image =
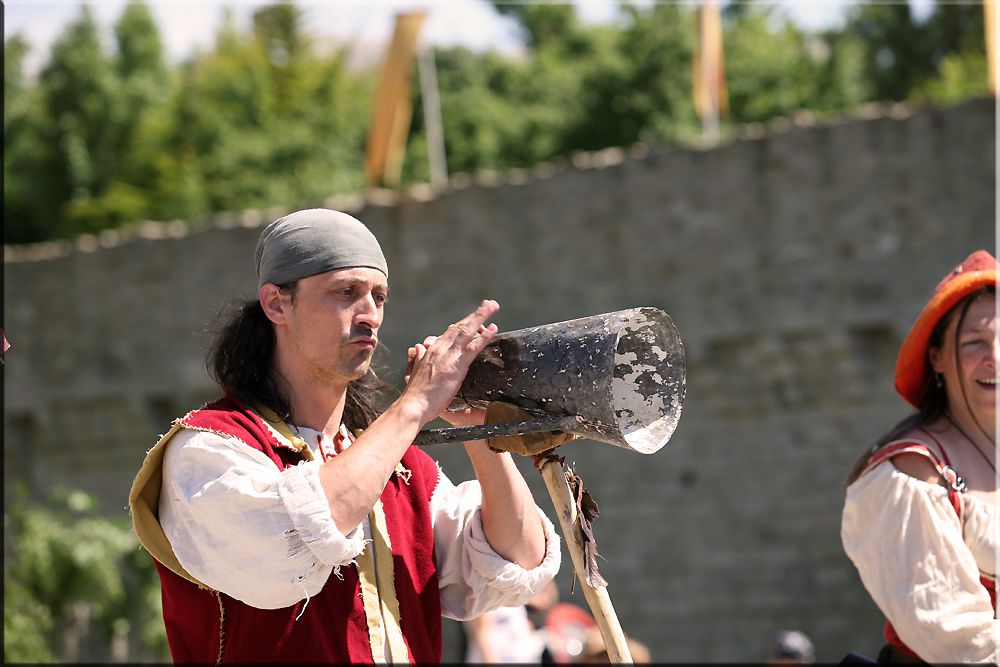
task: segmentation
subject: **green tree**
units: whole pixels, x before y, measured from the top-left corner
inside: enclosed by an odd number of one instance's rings
[[[298,7],[287,4],[258,13],[254,34],[240,34],[229,17],[220,29],[214,51],[191,60],[184,68],[174,111],[176,120],[168,138],[168,146],[190,176],[177,184],[202,182],[201,192],[187,191],[191,200],[202,199],[202,213],[279,205],[291,205],[360,187],[369,82],[352,78],[346,70],[344,53],[317,56],[302,30]]]
[[[40,159],[48,149],[40,135],[38,112],[39,108],[37,88],[28,82],[24,73],[25,58],[30,51],[30,45],[21,35],[14,35],[5,41],[4,50],[4,241],[9,244],[44,240],[53,233],[56,209],[43,197],[45,182],[40,167]],[[40,213],[39,208],[47,208],[53,217],[47,220]]]
[[[804,35],[780,13],[773,8],[764,7],[747,10],[727,27],[724,43],[726,70],[732,123],[761,122],[777,116],[787,115],[799,108],[807,108],[814,93],[814,78],[818,70],[808,52]]]
[[[118,87],[111,61],[102,50],[98,27],[89,9],[84,5],[79,19],[69,25],[53,46],[50,59],[41,72],[39,83],[45,120],[43,137],[50,147],[42,161],[53,205],[60,235],[97,231],[102,225],[102,221],[67,215],[73,204],[100,196],[112,179],[117,158],[115,151]]]
[[[934,10],[927,19],[924,30],[928,43],[929,56],[932,64],[937,65],[950,55],[956,53],[985,52],[984,10],[981,2],[957,3],[935,0]]]
[[[120,163],[119,175],[127,175],[136,186],[148,187],[152,181],[150,154],[161,149],[160,141],[150,133],[148,126],[163,121],[151,118],[164,106],[163,102],[170,99],[173,90],[165,62],[159,31],[147,6],[143,3],[130,0],[115,26],[117,51],[114,63],[121,92],[120,117],[116,123],[119,133],[117,149],[124,159]]]
[[[497,0],[493,0],[492,4],[499,14],[513,18],[518,22],[524,34],[526,43],[529,47],[536,48],[554,44],[572,44],[579,31],[579,27],[574,6],[568,3],[533,3],[513,4]]]
[[[596,34],[594,56],[585,68],[581,88],[581,112],[567,138],[568,146],[589,150],[625,145],[638,141],[654,142],[683,139],[690,136],[697,125],[690,91],[693,44],[693,13],[688,7],[676,4],[656,4],[646,10],[629,5],[623,6],[624,26],[606,34]]]
[[[560,154],[563,148],[561,141],[566,112],[577,96],[579,77],[567,68],[552,68],[549,56],[513,62],[494,53],[474,54],[463,48],[439,50],[436,55],[445,139],[448,152],[449,170],[453,172],[474,171],[485,169],[501,170],[528,166]],[[420,132],[422,115],[415,115],[414,129]]]
[[[4,145],[9,146],[12,139],[18,135],[26,122],[30,106],[30,89],[27,84],[23,71],[25,59],[30,51],[30,46],[24,37],[20,35],[14,35],[6,40],[4,46]]]
[[[865,45],[865,66],[875,99],[900,101],[907,98],[911,90],[926,78],[933,68],[933,56],[927,40],[927,29],[914,21],[909,5],[905,3],[882,4],[870,2],[852,7],[848,11],[847,31],[857,34]]]
[[[252,31],[241,31],[227,12],[213,47],[172,68],[165,64],[159,35],[146,4],[132,0],[115,24],[115,54],[104,55],[96,25],[86,7],[55,43],[37,84],[21,72],[28,43],[15,37],[5,41],[5,230],[7,242],[25,242],[95,231],[141,219],[195,219],[217,211],[318,203],[332,194],[361,190],[365,139],[376,72],[350,72],[344,49],[318,48],[305,30],[307,11],[287,0],[257,10]],[[682,3],[622,4],[611,25],[584,26],[569,3],[492,3],[497,11],[520,24],[526,52],[514,58],[460,48],[440,49],[435,53],[449,169],[453,172],[526,167],[577,151],[646,142],[685,141],[702,131],[692,104],[691,73],[695,34],[693,10]],[[846,26],[815,34],[800,30],[778,9],[751,3],[729,3],[724,10],[724,43],[730,110],[724,129],[808,109],[821,113],[846,113],[864,101],[909,99],[951,102],[986,93],[982,6],[941,2],[925,22],[915,21],[907,5],[867,3],[850,9]],[[405,183],[428,180],[420,87],[413,86],[414,119],[403,175]]]
[[[954,4],[937,1],[934,12],[928,18],[925,30],[934,70],[925,81],[921,82],[911,96],[918,101],[929,100],[941,103],[952,103],[970,98],[989,94],[989,79],[985,40],[983,7],[980,3],[970,4]]]
[[[162,101],[169,98],[172,93],[158,30],[147,5],[131,0],[125,7],[114,28],[116,52],[110,63],[114,78],[113,99],[106,122],[109,135],[108,163],[103,187],[89,196],[74,198],[67,207],[66,216],[68,224],[88,229],[95,229],[122,224],[145,217],[155,217],[162,212],[154,207],[152,193],[158,180],[157,161],[163,149],[164,119]]]
[[[453,172],[524,167],[578,150],[626,144],[664,130],[668,122],[653,130],[656,122],[672,116],[678,88],[670,78],[672,51],[656,54],[653,42],[665,36],[648,29],[652,21],[637,20],[626,34],[614,27],[581,27],[571,5],[511,5],[495,3],[499,11],[521,22],[531,55],[522,59],[506,59],[493,54],[475,54],[463,49],[438,50],[437,58],[449,167]],[[658,7],[652,11],[657,18],[678,10],[674,7]],[[668,20],[656,26],[669,30]],[[418,116],[414,129],[421,130]]]
[[[29,662],[76,661],[80,656],[62,654],[60,643],[71,622],[72,608],[82,605],[88,609],[97,629],[107,639],[130,634],[138,640],[137,653],[163,659],[167,652],[156,574],[148,554],[141,551],[126,521],[112,521],[97,515],[92,497],[82,492],[56,490],[44,505],[29,503],[22,492],[4,512],[5,544],[4,577],[4,659],[9,662]]]
[[[807,49],[811,49],[816,60],[816,68],[811,95],[807,102],[809,108],[824,112],[834,112],[845,113],[862,103],[874,99],[871,84],[866,75],[865,62],[865,47],[863,42],[855,33],[836,31],[826,31],[807,43]]]
[[[303,11],[289,1],[273,5],[258,10],[254,15],[254,32],[259,45],[263,50],[270,69],[276,97],[276,108],[281,111],[287,110],[299,98],[297,86],[311,54],[311,45],[303,33]]]

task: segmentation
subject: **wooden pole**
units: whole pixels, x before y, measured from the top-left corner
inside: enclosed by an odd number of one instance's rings
[[[389,187],[399,187],[400,175],[411,118],[410,91],[410,82],[415,49],[420,29],[426,18],[426,11],[397,13],[393,35],[379,74],[366,145],[364,164],[366,182],[369,187],[375,187],[380,180]]]
[[[418,69],[424,115],[424,120],[427,143],[430,178],[431,185],[436,189],[443,189],[448,182],[446,156],[435,62],[433,48],[428,44],[418,50]]]
[[[554,506],[573,565],[577,577],[580,582],[586,599],[600,631],[612,663],[632,663],[633,661],[622,629],[605,586],[594,588],[586,581],[584,542],[581,529],[577,521],[577,509],[561,464],[555,461],[548,460],[541,466],[540,471]]]
[[[997,64],[996,23],[997,19],[996,14],[996,4],[995,0],[984,0],[984,21],[985,39],[987,54],[988,71],[989,81],[989,89],[992,94],[996,96],[997,88]]]

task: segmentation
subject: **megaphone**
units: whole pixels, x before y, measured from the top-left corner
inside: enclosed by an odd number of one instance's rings
[[[451,407],[485,407],[492,401],[510,402],[538,418],[527,421],[458,428],[431,429],[419,432],[414,444],[426,445],[543,431],[560,430],[648,455],[665,446],[678,424],[686,389],[686,368],[682,341],[669,315],[658,308],[641,307],[501,333],[474,359]]]

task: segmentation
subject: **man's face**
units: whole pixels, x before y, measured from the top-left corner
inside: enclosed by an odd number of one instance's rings
[[[361,377],[367,372],[377,341],[378,331],[383,318],[383,307],[388,295],[387,277],[377,269],[361,267],[335,270],[301,279],[294,296],[283,295],[286,317],[279,328],[278,339],[282,355],[303,370],[307,381],[328,385],[340,385]]]

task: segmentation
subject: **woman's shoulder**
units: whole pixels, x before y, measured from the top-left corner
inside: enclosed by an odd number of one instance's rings
[[[942,478],[937,466],[926,456],[915,452],[905,452],[893,457],[891,463],[896,469],[912,477],[928,483],[936,484],[940,482]]]
[[[869,469],[878,465],[890,464],[907,475],[925,482],[936,484],[941,482],[941,466],[945,464],[939,445],[933,435],[923,428],[913,428],[903,433],[896,439],[884,445],[874,452],[870,460]]]

